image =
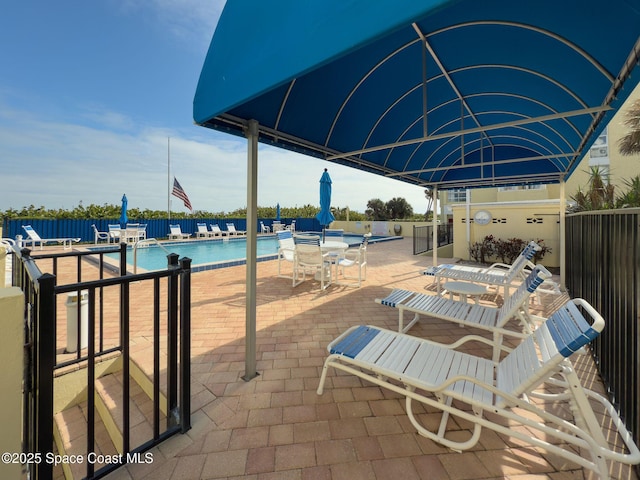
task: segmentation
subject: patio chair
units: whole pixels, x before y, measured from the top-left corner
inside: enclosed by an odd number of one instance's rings
[[[386,297],[382,299],[375,299],[376,303],[397,308],[399,312],[399,319],[398,332],[405,333],[424,315],[457,323],[463,326],[475,327],[492,333],[494,341],[494,360],[498,361],[503,335],[514,337],[525,338],[534,329],[533,320],[529,315],[527,302],[530,296],[543,281],[550,277],[551,273],[542,265],[537,265],[526,278],[511,295],[506,297],[501,307],[495,307],[469,303],[440,296],[426,294],[400,289],[395,289]],[[518,320],[522,329],[522,333],[506,328],[506,324],[512,319]],[[405,311],[414,313],[414,317],[405,327],[403,318]]]
[[[147,224],[139,224],[137,230],[137,241],[146,239],[147,237],[146,232]]]
[[[246,231],[240,231],[236,230],[235,225],[232,223],[227,223],[227,230],[229,234],[230,235],[234,235],[236,236],[241,235],[246,235]]]
[[[109,224],[108,227],[109,239],[111,243],[112,240],[114,244],[115,243],[119,242],[122,234],[121,227],[119,224]]]
[[[264,224],[262,221],[260,221],[261,233],[270,233],[271,231],[270,227],[265,225]]]
[[[214,232],[208,230],[207,227],[206,223],[197,223],[197,228],[196,237],[199,238],[210,238],[216,236]]]
[[[181,228],[182,227],[178,224],[174,225],[169,225],[170,229],[169,239],[186,239],[192,236],[188,233],[182,233]]]
[[[124,241],[127,243],[136,243],[139,239],[139,231],[140,223],[127,223],[124,230]]]
[[[296,230],[296,221],[294,220],[292,220],[291,224],[286,226],[285,225],[285,229],[292,231],[290,232],[295,232]]]
[[[344,229],[325,229],[324,232],[324,239],[330,241],[343,241],[344,233]]]
[[[325,361],[317,393],[322,396],[329,366],[343,371],[404,396],[406,413],[419,434],[454,450],[469,450],[477,444],[483,427],[530,444],[596,472],[603,478],[609,478],[607,459],[632,465],[640,463],[640,451],[610,402],[600,395],[582,387],[569,357],[596,338],[604,327],[604,320],[585,300],[577,299],[568,302],[553,314],[535,331],[498,363],[456,350],[462,343],[446,345],[371,326],[354,326],[328,345],[329,356]],[[423,425],[413,411],[413,401],[441,412],[440,423],[431,430]],[[614,434],[616,429],[621,441],[614,451],[605,437]],[[469,422],[472,430],[466,439],[459,428],[460,420]],[[590,401],[598,402],[605,413],[594,414]],[[604,432],[598,418],[607,417],[603,423],[608,431]],[[450,415],[459,421],[448,423]],[[448,427],[454,425],[454,432],[449,432]],[[525,428],[513,428],[520,424]]]
[[[295,248],[292,232],[285,230],[278,230],[276,234],[279,246],[278,251],[278,278],[286,278],[293,279],[293,273],[290,277],[281,273],[281,263],[284,261],[294,264]]]
[[[323,291],[332,283],[332,264],[329,253],[323,253],[320,246],[320,238],[316,235],[299,235],[294,238],[295,245],[293,275],[292,284],[294,287],[305,281],[307,273],[313,274],[315,278],[319,280]]]
[[[522,279],[526,274],[525,268],[531,269],[534,265],[531,261],[537,251],[541,251],[541,247],[535,242],[531,241],[521,252],[513,264],[509,265],[501,263],[495,263],[485,268],[450,264],[445,264],[428,268],[422,274],[435,276],[438,292],[441,293],[442,279],[452,280],[456,280],[487,284],[498,289],[503,288],[505,299],[508,294],[510,286],[516,281]]]
[[[343,278],[357,281],[355,282],[341,282],[336,277],[336,283],[342,285],[360,287],[363,280],[366,280],[366,273],[367,259],[366,257],[368,241],[371,236],[371,232],[363,236],[363,240],[359,247],[346,250],[343,256],[338,259],[337,268],[342,272]],[[357,276],[350,276],[345,274],[345,270],[350,268],[357,268],[358,271]]]
[[[211,230],[211,231],[214,235],[212,236],[216,237],[220,236],[221,237],[226,236],[228,232],[224,231],[221,230],[218,224],[210,224]]]
[[[110,244],[110,237],[111,239],[109,232],[100,232],[95,225],[96,224],[92,224],[92,228],[94,232],[94,244],[98,244],[100,240],[106,240],[108,244],[109,242]]]
[[[25,247],[31,244],[32,248],[35,248],[38,243],[41,250],[43,247],[46,243],[51,243],[55,242],[63,245],[63,248],[66,250],[72,248],[72,243],[76,243],[80,241],[80,238],[48,238],[44,239],[35,231],[31,225],[23,225],[22,227],[27,235],[29,237],[21,241]]]

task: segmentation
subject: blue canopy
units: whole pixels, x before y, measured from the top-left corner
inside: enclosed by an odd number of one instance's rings
[[[534,183],[555,183],[567,178],[576,167],[584,153],[636,85],[640,75],[630,76],[637,69],[640,52],[640,0],[585,0],[578,2],[496,0],[492,1],[400,0],[389,1],[351,0],[326,0],[319,2],[245,0],[226,3],[206,57],[194,100],[194,120],[201,125],[244,136],[249,119],[257,120],[260,141],[421,186],[434,185],[442,189]]]
[[[319,196],[320,200],[320,211],[316,216],[319,222],[323,226],[327,226],[335,220],[334,216],[331,212],[330,208],[332,191],[332,181],[326,167],[319,182],[320,184]]]

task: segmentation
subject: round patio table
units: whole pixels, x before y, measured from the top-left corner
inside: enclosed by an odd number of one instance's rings
[[[477,305],[479,302],[479,297],[487,292],[487,288],[484,286],[468,282],[454,281],[443,283],[444,290],[448,291],[451,299],[453,298],[453,293],[459,296],[461,301],[467,302],[467,296],[472,296]]]

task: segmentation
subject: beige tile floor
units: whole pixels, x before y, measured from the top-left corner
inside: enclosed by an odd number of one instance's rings
[[[192,275],[192,429],[185,435],[177,435],[152,450],[153,463],[126,466],[107,476],[108,480],[273,479],[330,479],[335,480],[384,479],[539,479],[573,479],[594,478],[580,468],[519,441],[485,430],[477,446],[463,453],[455,453],[417,434],[406,416],[402,397],[351,376],[330,373],[323,396],[315,394],[328,343],[348,327],[362,323],[397,329],[397,311],[373,302],[396,287],[436,293],[434,284],[419,272],[431,264],[431,257],[411,255],[411,239],[369,245],[367,278],[360,289],[333,285],[321,293],[318,282],[308,281],[292,289],[290,280],[276,278],[277,261],[258,263],[257,312],[257,369],[260,375],[247,383],[240,378],[244,375],[245,293],[245,267],[234,267]],[[427,319],[415,326],[410,334],[448,343],[468,331],[450,323]],[[582,357],[576,363],[586,386],[602,391],[591,361]],[[531,309],[546,316],[565,296],[542,294],[540,303],[533,303]],[[611,471],[614,478],[637,478],[629,468],[613,465]],[[487,295],[480,301],[491,303],[502,299]],[[490,357],[490,350],[479,348],[472,352]],[[462,432],[469,426],[459,422],[454,426]],[[424,411],[424,418],[429,422],[434,412]],[[140,291],[136,297],[142,304],[145,292]]]

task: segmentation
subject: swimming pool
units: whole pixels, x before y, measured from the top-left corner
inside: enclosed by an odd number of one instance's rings
[[[173,253],[177,253],[180,258],[187,257],[192,259],[192,268],[193,272],[246,264],[246,238],[219,239],[178,242],[163,242],[161,246]],[[167,267],[166,251],[157,245],[151,245],[137,248],[136,257],[137,270],[159,270]],[[258,261],[273,260],[277,258],[278,243],[276,235],[262,236],[257,238],[257,251]],[[344,241],[351,246],[359,245],[362,240],[362,235],[354,234],[344,234]],[[133,250],[130,246],[127,250],[127,264],[133,266]],[[380,241],[392,239],[398,237],[389,237],[373,236],[369,241],[373,243]],[[119,257],[117,253],[104,255],[117,262]],[[91,250],[99,250],[99,248],[91,248]]]

